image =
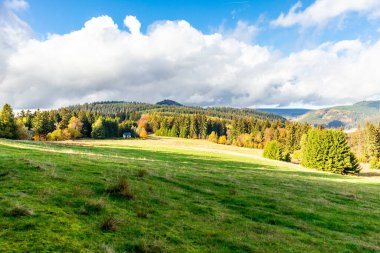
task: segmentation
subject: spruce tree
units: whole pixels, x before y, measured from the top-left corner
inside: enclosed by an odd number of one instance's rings
[[[320,170],[341,174],[355,174],[359,172],[359,167],[358,162],[351,150],[347,141],[347,137],[342,131],[338,130],[311,129],[308,133],[306,142],[303,136],[302,145],[302,160],[301,164],[306,167],[313,168]]]
[[[0,138],[4,138],[13,139],[17,138],[17,126],[15,121],[13,112],[11,107],[9,104],[5,104],[2,109],[0,113]]]

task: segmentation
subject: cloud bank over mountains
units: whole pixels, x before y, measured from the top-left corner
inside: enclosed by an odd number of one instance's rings
[[[162,21],[152,24],[144,34],[140,29],[141,25],[135,16],[127,16],[124,21],[125,27],[120,27],[108,16],[95,17],[86,22],[81,29],[65,34],[52,34],[43,40],[34,38],[30,27],[17,16],[17,11],[27,7],[26,1],[4,1],[0,10],[0,102],[7,102],[18,108],[49,108],[92,101],[117,100],[155,102],[165,98],[177,100],[184,104],[201,105],[223,105],[245,107],[261,105],[279,105],[283,106],[300,105],[316,106],[355,102],[380,95],[380,73],[379,69],[380,49],[380,41],[370,42],[355,40],[332,42],[325,43],[313,49],[300,51],[287,55],[265,46],[252,44],[250,38],[244,38],[243,28],[248,26],[250,34],[257,32],[254,28],[243,23],[238,24],[235,31],[224,33],[204,34],[185,21]],[[281,16],[276,22],[288,25],[296,23],[284,20],[293,15],[305,15],[292,10],[289,14]]]

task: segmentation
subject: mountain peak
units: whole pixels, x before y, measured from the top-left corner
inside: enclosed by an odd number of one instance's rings
[[[166,99],[161,101],[156,103],[158,105],[163,105],[178,106],[183,106],[183,105],[175,101]]]

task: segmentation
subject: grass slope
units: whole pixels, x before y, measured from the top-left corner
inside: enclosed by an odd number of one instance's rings
[[[7,252],[187,252],[380,252],[380,181],[356,177],[348,177],[304,170],[292,165],[255,159],[248,156],[247,150],[242,149],[241,156],[234,154],[239,149],[228,150],[227,146],[210,146],[203,150],[202,142],[166,138],[143,141],[108,141],[104,142],[88,141],[64,145],[0,140],[0,252]],[[109,190],[122,177],[127,179],[132,199],[116,194]]]

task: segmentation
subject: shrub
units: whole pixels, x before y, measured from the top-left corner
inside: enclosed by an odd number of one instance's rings
[[[111,194],[118,195],[125,197],[129,199],[133,199],[134,197],[134,195],[130,188],[129,184],[126,178],[124,177],[120,177],[115,185],[107,189],[107,192]]]
[[[240,147],[253,148],[254,146],[254,138],[249,134],[242,134],[240,135],[239,135],[235,143],[236,145]]]
[[[137,210],[136,213],[137,217],[140,218],[148,218],[148,211],[145,209],[141,208]]]
[[[149,172],[145,169],[139,169],[137,172],[137,177],[141,178],[145,177],[148,173]]]
[[[228,190],[229,194],[230,195],[237,195],[237,190],[235,188],[231,188]]]
[[[302,150],[298,150],[294,151],[294,152],[292,156],[292,160],[296,163],[300,163],[302,161],[302,157],[303,155]]]
[[[146,128],[141,128],[139,131],[139,137],[143,139],[147,138],[148,137],[148,133],[147,132],[145,129]]]
[[[223,135],[219,137],[218,143],[221,144],[225,145],[227,143],[227,139],[225,135]]]
[[[115,250],[112,245],[103,244],[100,246],[100,250],[105,253],[115,253]]]
[[[263,156],[270,159],[284,161],[289,161],[290,158],[289,153],[284,152],[282,145],[277,141],[270,141],[265,147]]]
[[[13,208],[9,210],[9,215],[12,216],[16,217],[19,216],[32,216],[34,214],[33,210],[29,209],[26,207],[19,204],[16,204]]]
[[[87,201],[82,207],[80,211],[80,213],[84,214],[99,213],[106,207],[106,202],[104,199],[100,199],[96,201],[92,200]]]
[[[209,141],[216,143],[218,143],[218,136],[215,131],[212,131],[208,138]]]
[[[100,226],[103,231],[116,231],[118,226],[121,222],[121,221],[117,219],[114,215],[108,215],[103,221]]]
[[[52,141],[58,141],[69,140],[70,138],[70,134],[67,129],[61,130],[62,129],[57,129],[47,135],[47,140]]]

